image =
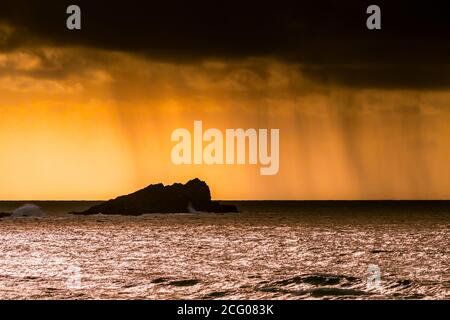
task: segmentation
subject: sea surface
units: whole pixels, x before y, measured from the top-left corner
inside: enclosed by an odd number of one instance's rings
[[[356,202],[234,202],[242,212],[238,214],[156,214],[134,217],[112,216],[71,216],[68,211],[85,209],[96,203],[88,202],[34,202],[47,214],[43,217],[8,217],[0,220],[0,299],[450,299],[450,206],[449,202],[431,203],[422,202],[409,204]],[[21,202],[0,202],[0,211],[13,210],[25,203]]]

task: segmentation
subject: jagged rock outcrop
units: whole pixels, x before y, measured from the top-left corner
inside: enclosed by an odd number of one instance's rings
[[[73,214],[86,215],[100,214],[117,215],[138,215],[150,213],[180,213],[196,211],[201,212],[212,212],[217,213],[234,212],[238,212],[237,208],[232,205],[223,205],[216,201],[211,201],[211,196],[209,187],[205,182],[198,179],[193,179],[185,184],[177,183],[167,186],[160,184],[154,184],[128,195],[118,197],[112,200],[107,201],[81,212],[73,212]]]

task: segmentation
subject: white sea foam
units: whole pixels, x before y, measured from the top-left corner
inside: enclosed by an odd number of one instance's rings
[[[41,217],[45,215],[44,211],[38,206],[33,204],[26,204],[14,210],[11,216],[14,217]]]

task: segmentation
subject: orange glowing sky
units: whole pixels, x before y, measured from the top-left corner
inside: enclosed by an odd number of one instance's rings
[[[0,198],[5,200],[28,199],[107,199],[155,183],[185,182],[196,176],[208,182],[215,199],[450,199],[450,90],[356,89],[314,82],[303,74],[300,66],[292,65],[269,58],[253,58],[230,61],[212,60],[191,64],[161,63],[133,54],[75,47],[60,48],[48,46],[0,52]],[[205,128],[280,128],[280,172],[274,176],[260,176],[258,165],[202,165],[174,166],[169,157],[174,144],[170,139],[172,130],[182,127],[192,130],[193,120],[202,120]]]

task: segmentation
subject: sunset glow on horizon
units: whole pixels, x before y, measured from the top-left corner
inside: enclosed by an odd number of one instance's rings
[[[0,161],[0,197],[5,200],[39,200],[106,199],[134,191],[150,184],[182,182],[197,177],[208,182],[214,199],[448,199],[450,195],[450,124],[450,90],[357,89],[314,81],[303,72],[301,65],[282,62],[274,58],[252,58],[233,61],[213,60],[185,64],[153,61],[139,55],[78,47],[34,47],[0,53],[0,143],[2,154]],[[174,144],[170,139],[171,132],[179,127],[192,130],[194,120],[201,120],[206,128],[280,128],[280,172],[274,176],[261,176],[256,165],[174,165],[170,160],[170,151]]]

